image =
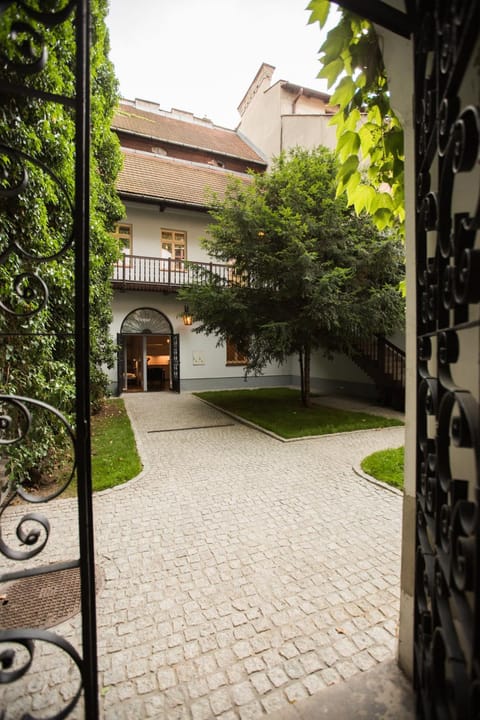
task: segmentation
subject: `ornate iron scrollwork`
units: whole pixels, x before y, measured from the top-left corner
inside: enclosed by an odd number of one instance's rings
[[[449,4],[437,1],[417,3],[417,32],[415,40],[416,149],[417,172],[417,305],[418,357],[417,536],[415,607],[415,672],[419,717],[472,720],[478,717],[480,677],[480,370],[479,366],[480,344],[480,202],[478,160],[480,152],[480,108],[474,104],[464,79],[471,68],[473,50],[478,39],[480,12],[477,0],[460,0]]]
[[[78,568],[81,580],[82,604],[81,637],[67,639],[43,628],[0,629],[0,716],[43,717],[59,720],[78,712],[82,695],[85,718],[98,718],[94,570],[89,446],[88,359],[88,299],[89,57],[89,0],[6,0],[0,3],[0,102],[3,106],[3,128],[9,119],[12,126],[0,140],[0,480],[0,584],[69,568]],[[76,410],[69,416],[40,399],[16,394],[10,384],[8,367],[17,362],[34,369],[35,360],[32,343],[40,337],[58,337],[72,348],[72,370],[76,375]],[[16,123],[28,124],[32,108],[43,107],[43,118],[61,112],[71,120],[72,138],[66,161],[71,163],[71,185],[46,163],[41,133],[17,137]],[[48,555],[55,528],[49,517],[50,502],[63,493],[76,475],[78,483],[78,556],[72,560]],[[52,651],[61,655],[74,677],[62,693],[62,702],[36,710],[29,693],[22,690],[29,674],[47,672],[41,664]],[[31,470],[25,463],[24,449],[39,444],[43,427],[54,433],[62,470],[54,490],[37,493],[28,488]],[[75,54],[64,59],[67,79],[62,87],[71,87],[71,93],[57,94],[44,77],[49,65],[49,31],[64,24],[74,38]],[[55,302],[58,289],[52,281],[52,267],[61,266],[72,287],[60,299],[65,313],[62,327],[42,326],[42,312]],[[27,232],[22,217],[42,197],[42,233]],[[81,654],[74,648],[77,641]]]

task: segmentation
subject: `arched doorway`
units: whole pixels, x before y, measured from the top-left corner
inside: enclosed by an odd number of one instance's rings
[[[179,361],[179,347],[178,334],[174,334],[172,326],[168,318],[158,310],[146,307],[133,310],[123,320],[118,338],[118,392],[145,392],[169,390],[180,392]]]

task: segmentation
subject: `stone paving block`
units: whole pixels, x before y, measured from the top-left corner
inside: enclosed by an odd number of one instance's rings
[[[285,694],[287,698],[290,703],[294,703],[304,699],[308,696],[308,692],[302,683],[296,682],[285,688]]]
[[[230,665],[226,670],[227,676],[230,684],[233,684],[241,682],[246,678],[246,672],[244,668],[243,663],[238,662],[233,665]]]
[[[157,673],[157,677],[158,683],[160,690],[164,691],[176,684],[176,678],[175,671],[170,668],[167,667],[159,669]]]
[[[321,690],[327,686],[318,673],[314,673],[305,677],[302,681],[309,695],[313,695]]]
[[[254,673],[250,676],[250,680],[253,686],[259,695],[262,695],[270,691],[273,687],[265,672],[258,672]]]
[[[239,708],[239,712],[240,720],[258,720],[264,716],[263,709],[259,701],[255,700]]]
[[[261,702],[263,706],[266,713],[269,714],[282,710],[289,706],[289,703],[285,695],[281,691],[277,691],[268,694],[263,698]]]
[[[238,706],[246,705],[248,703],[252,702],[255,698],[255,694],[251,684],[248,680],[241,683],[236,684],[231,687],[231,692],[234,703]]]
[[[298,679],[304,675],[304,670],[298,658],[294,658],[285,662],[283,666],[289,678],[294,679]]]
[[[368,647],[368,651],[377,662],[380,662],[392,656],[392,650],[384,645],[376,645],[369,648]]]
[[[252,654],[252,648],[250,642],[246,641],[240,641],[235,643],[232,648],[234,653],[238,659],[242,659],[247,657]]]
[[[278,688],[288,682],[289,678],[286,673],[281,667],[277,666],[278,667],[274,667],[267,671],[267,676],[274,686]]]
[[[219,715],[229,710],[232,706],[232,701],[229,693],[227,689],[221,688],[211,693],[210,698],[210,704],[214,715]]]
[[[191,704],[192,720],[208,720],[212,717],[212,712],[208,698],[203,698],[196,701]]]

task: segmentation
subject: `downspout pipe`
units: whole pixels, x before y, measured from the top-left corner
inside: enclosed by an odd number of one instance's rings
[[[292,114],[296,114],[296,105],[301,96],[303,96],[304,92],[304,88],[302,87],[301,87],[292,102]]]

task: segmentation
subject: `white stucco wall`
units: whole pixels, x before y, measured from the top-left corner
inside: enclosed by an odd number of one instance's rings
[[[266,367],[263,376],[256,378],[250,375],[245,384],[242,366],[230,366],[226,364],[226,346],[218,346],[216,337],[195,333],[195,326],[184,326],[181,316],[183,305],[177,298],[176,294],[166,294],[154,292],[120,292],[116,291],[112,305],[113,319],[111,327],[111,336],[115,341],[126,316],[135,309],[146,308],[157,310],[165,315],[171,323],[173,332],[179,334],[180,346],[180,374],[182,386],[187,389],[198,389],[216,387],[236,387],[244,384],[249,387],[267,384],[272,385],[277,378],[279,384],[289,383],[291,372],[291,360],[281,366],[273,364]],[[112,390],[117,382],[117,364],[108,372]]]
[[[167,208],[161,212],[158,206],[144,203],[132,203],[125,203],[127,214],[123,221],[132,224],[133,241],[132,254],[141,256],[160,257],[161,241],[161,229],[180,230],[187,233],[187,259],[204,262],[211,260],[201,245],[201,238],[206,235],[206,229],[211,217],[205,212],[200,212]]]
[[[336,131],[335,127],[330,125],[331,115],[305,115],[296,114],[282,116],[282,145],[284,150],[297,146],[309,149],[313,149],[319,145],[323,145],[333,150],[336,146]]]
[[[278,83],[265,91],[260,91],[254,96],[239,123],[238,130],[246,137],[269,158],[279,155],[281,148],[281,120],[280,99],[281,89]]]
[[[405,466],[401,590],[401,599],[398,656],[400,665],[406,674],[412,678],[413,672],[413,646],[415,543],[415,520],[416,434],[416,267],[415,244],[415,188],[413,102],[413,46],[411,42],[384,29],[377,27],[383,49],[383,55],[388,74],[393,106],[403,125],[405,140],[405,151],[406,267],[406,326],[405,341],[406,357]]]

